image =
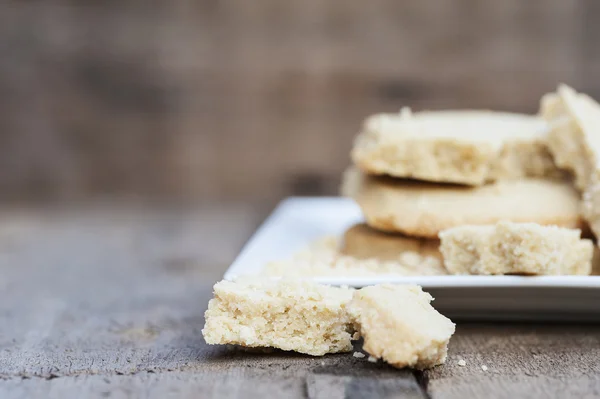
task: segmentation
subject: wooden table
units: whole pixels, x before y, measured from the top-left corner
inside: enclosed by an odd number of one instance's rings
[[[201,335],[203,315],[214,284],[266,213],[249,206],[221,206],[196,209],[134,210],[126,207],[70,210],[6,211],[0,214],[0,398],[42,397],[61,398],[184,397],[244,398],[248,397],[373,398],[435,398],[600,397],[600,325],[490,324],[459,322],[450,346],[447,364],[422,373],[395,369],[344,354],[318,358],[283,352],[263,354],[205,344]]]

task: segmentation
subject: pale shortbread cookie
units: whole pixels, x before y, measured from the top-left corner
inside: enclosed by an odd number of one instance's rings
[[[341,253],[339,249],[348,245],[341,246],[337,237],[328,237],[317,240],[306,248],[294,254],[289,258],[270,262],[262,269],[261,274],[273,277],[350,277],[386,275],[418,276],[433,275],[443,275],[447,274],[440,259],[432,256],[427,256],[411,251],[401,253],[395,258],[391,257],[381,258],[376,256],[360,258]]]
[[[551,127],[547,137],[548,146],[558,166],[572,172],[575,176],[576,186],[583,191],[591,184],[598,180],[600,168],[600,105],[587,95],[579,93],[565,85],[560,85],[556,93],[548,93],[542,98],[540,113],[548,122]]]
[[[590,275],[594,247],[591,240],[581,239],[579,230],[561,228],[554,226],[542,226],[532,223],[501,222],[495,225],[479,226],[461,226],[446,230],[440,233],[441,245],[440,249],[444,257],[446,267],[451,274],[491,275],[512,274],[545,275]]]
[[[433,111],[413,113],[406,107],[398,114],[380,114],[369,117],[365,122],[361,133],[357,136],[351,155],[355,164],[369,174],[385,175],[429,181],[479,185],[499,179],[513,179],[523,177],[541,177],[560,175],[545,144],[545,136],[549,127],[545,121],[537,116],[487,111]]]
[[[588,186],[583,195],[582,212],[583,215],[589,224],[592,231],[600,244],[600,182],[594,182]]]
[[[555,225],[572,228],[585,228],[585,224],[580,216],[580,201],[578,193],[567,181],[544,179],[536,179],[504,180],[478,187],[471,187],[420,182],[382,177],[367,176],[355,168],[351,168],[345,174],[341,193],[356,200],[370,226],[383,231],[398,232],[413,236],[435,238],[441,230],[466,224],[492,224],[502,220],[508,220],[516,222],[533,222],[545,225]]]
[[[408,367],[423,369],[445,363],[447,355],[447,345],[455,330],[454,323],[436,311],[430,304],[433,299],[429,294],[422,291],[421,287],[413,285],[394,285],[387,284],[363,288],[355,292],[348,309],[360,333],[364,338],[363,350],[378,359],[382,359],[393,366],[399,368]]]
[[[340,253],[349,256],[359,259],[376,259],[382,261],[396,261],[404,259],[415,258],[413,262],[407,260],[407,263],[416,263],[420,260],[437,261],[441,264],[443,260],[442,256],[439,250],[439,239],[427,239],[397,234],[388,233],[376,230],[363,223],[352,226],[345,232],[340,247]]]
[[[235,344],[247,347],[271,347],[318,356],[328,353],[347,352],[353,349],[351,341],[353,331],[346,307],[352,297],[353,290],[326,286],[306,281],[292,280],[247,279],[236,282],[226,281],[218,282],[214,287],[214,299],[210,300],[205,316],[206,323],[202,333],[207,344]]]
[[[541,115],[549,121],[551,128],[547,141],[557,165],[574,173],[576,185],[580,190],[584,191],[582,211],[596,237],[600,236],[600,105],[587,95],[579,93],[567,86],[561,84],[556,93],[551,93],[544,96],[541,102]]]

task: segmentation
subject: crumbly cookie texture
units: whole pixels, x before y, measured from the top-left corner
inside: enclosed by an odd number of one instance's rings
[[[579,93],[565,85],[560,85],[556,93],[547,94],[542,98],[540,113],[549,123],[551,127],[547,140],[550,149],[558,166],[572,172],[575,176],[575,183],[579,190],[584,191],[582,212],[596,236],[600,236],[600,105],[587,95]]]
[[[563,227],[585,229],[585,224],[580,215],[580,201],[579,194],[568,181],[559,180],[526,178],[518,180],[503,180],[482,186],[474,187],[429,183],[383,177],[369,176],[354,167],[345,172],[342,187],[342,194],[353,198],[361,208],[369,227],[388,232],[397,232],[416,237],[437,238],[440,231],[465,224],[483,225],[505,220],[517,222],[532,222],[544,225],[557,225]]]
[[[366,287],[356,291],[348,308],[350,314],[364,339],[363,350],[376,359],[382,359],[393,366],[399,368],[408,367],[420,369],[428,368],[444,363],[447,356],[447,345],[455,330],[455,325],[447,318],[436,311],[430,304],[433,299],[429,294],[422,291],[421,287],[413,285],[385,285]]]
[[[210,300],[205,316],[206,322],[202,333],[207,344],[234,344],[246,347],[269,347],[319,356],[329,353],[348,352],[353,350],[351,342],[353,330],[346,308],[352,297],[353,289],[331,287],[300,280],[275,280],[255,278],[246,278],[235,282],[229,281],[218,282],[214,287],[214,298]]]
[[[436,275],[444,275],[448,274],[443,265],[442,260],[438,257],[412,250],[398,251],[395,257],[388,254],[383,258],[379,257],[374,250],[369,257],[356,257],[347,252],[362,251],[363,256],[367,254],[363,251],[346,243],[342,245],[337,237],[325,237],[318,240],[289,258],[268,263],[263,269],[261,274],[274,277],[299,277],[358,276],[394,275],[413,276]]]
[[[581,239],[579,230],[561,228],[554,226],[543,226],[533,223],[500,222],[495,225],[481,226],[461,226],[446,230],[440,233],[441,245],[440,249],[444,257],[445,265],[451,274],[491,275],[512,274],[545,275],[590,275],[594,248],[591,240]]]
[[[409,108],[403,108],[399,114],[380,114],[368,117],[355,141],[351,155],[355,164],[369,174],[386,175],[430,181],[478,185],[499,179],[512,179],[524,177],[543,177],[560,175],[545,144],[545,136],[549,126],[538,116],[487,111],[433,111],[412,113]]]
[[[550,128],[547,138],[548,146],[558,166],[572,172],[575,176],[576,186],[583,191],[590,185],[598,181],[600,167],[599,163],[600,157],[600,105],[587,95],[578,93],[573,89],[565,85],[560,85],[555,93],[546,94],[541,101],[540,114],[548,121]]]
[[[340,253],[349,256],[359,259],[376,259],[382,261],[398,261],[398,260],[414,258],[415,262],[405,262],[408,263],[417,263],[425,259],[438,260],[440,264],[444,261],[439,250],[439,238],[428,239],[384,232],[371,228],[366,223],[361,223],[353,226],[345,231],[340,247]]]
[[[596,237],[600,237],[600,182],[589,185],[583,194],[582,209],[582,213]]]

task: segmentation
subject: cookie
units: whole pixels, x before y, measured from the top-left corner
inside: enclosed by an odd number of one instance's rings
[[[589,275],[591,271],[594,246],[591,240],[581,239],[579,230],[561,228],[554,226],[543,226],[533,223],[501,222],[495,225],[476,226],[468,225],[453,228],[440,232],[441,245],[440,249],[443,254],[446,267],[451,274],[489,275],[516,274],[539,275]]]
[[[205,314],[206,323],[202,333],[207,344],[234,344],[246,347],[268,347],[320,356],[328,353],[347,352],[352,350],[352,324],[345,308],[352,298],[353,289],[331,287],[307,281],[286,279],[277,281],[268,279],[255,278],[236,281],[221,281],[214,285],[214,298],[209,301],[208,309]]]
[[[382,175],[436,182],[445,182],[469,185],[481,185],[499,179],[514,179],[524,177],[544,177],[560,175],[545,144],[545,138],[548,128],[547,122],[537,116],[487,111],[434,111],[413,113],[406,107],[398,114],[380,114],[368,117],[355,141],[351,155],[354,163],[368,174]]]
[[[398,368],[409,367],[420,369],[428,368],[444,363],[447,356],[447,345],[455,330],[455,326],[452,321],[439,313],[429,304],[433,299],[429,294],[422,291],[421,287],[414,285],[395,285],[386,284],[367,287],[354,292],[353,298],[348,307],[348,311],[364,339],[363,350],[376,359],[382,359],[391,365]]]
[[[596,182],[589,185],[583,194],[582,211],[583,215],[597,239],[600,237],[600,182]]]
[[[596,236],[600,236],[600,105],[587,95],[579,93],[567,86],[561,85],[556,92],[545,95],[542,99],[540,114],[549,121],[551,129],[547,139],[549,148],[553,155],[558,166],[570,171],[574,174],[576,187],[584,192],[582,212]]]
[[[376,259],[382,261],[404,261],[401,263],[411,263],[416,265],[423,264],[431,265],[438,264],[442,275],[444,271],[442,265],[443,259],[439,249],[440,243],[438,239],[426,239],[413,237],[400,234],[394,234],[382,232],[374,229],[365,224],[357,224],[348,229],[344,234],[340,249],[341,254],[353,257],[359,259]]]
[[[361,208],[369,226],[386,232],[399,232],[411,236],[436,238],[440,231],[453,227],[468,224],[478,225],[495,223],[502,220],[517,222],[532,222],[544,225],[556,225],[569,228],[585,228],[585,224],[579,214],[580,202],[578,193],[569,182],[561,180],[537,179],[504,180],[482,186],[474,187],[429,183],[381,177],[368,176],[353,167],[344,174],[342,194],[355,199]]]
[[[547,136],[547,145],[558,167],[568,170],[574,174],[576,186],[582,191],[598,180],[600,165],[600,105],[587,95],[579,93],[565,85],[560,85],[556,93],[547,94],[542,98],[540,113],[549,123],[550,130]]]

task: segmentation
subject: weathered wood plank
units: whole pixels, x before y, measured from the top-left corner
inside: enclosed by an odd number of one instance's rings
[[[132,375],[83,375],[55,378],[50,380],[37,378],[23,380],[13,379],[0,382],[0,396],[4,399],[39,398],[57,399],[70,398],[153,398],[160,399],[169,397],[184,398],[210,398],[219,399],[261,397],[278,397],[304,398],[304,382],[302,378],[292,376],[281,377],[269,371],[255,371],[251,368],[232,367],[220,373],[201,371],[178,371],[163,373],[140,372]]]
[[[423,379],[431,398],[514,398],[521,397],[534,398],[597,397],[600,393],[600,325],[540,324],[479,324],[459,323],[456,334],[452,339],[449,348],[449,357],[446,365],[424,372]],[[465,360],[466,366],[460,366],[458,360]]]
[[[336,399],[381,398],[427,398],[426,394],[418,384],[411,371],[407,370],[397,370],[380,363],[376,365],[364,360],[349,368],[321,368],[314,370],[307,377],[307,394],[310,399]]]
[[[173,369],[196,363],[212,353],[203,343],[200,333],[203,323],[203,312],[211,295],[211,287],[258,221],[251,219],[253,214],[246,208],[221,215],[218,224],[212,211],[196,212],[131,212],[123,211],[56,215],[40,220],[31,219],[27,234],[16,239],[0,260],[2,288],[0,295],[0,376],[47,376],[107,372],[131,373],[142,370]]]
[[[108,394],[118,397],[163,397],[170,392],[182,397],[306,397],[308,381],[320,381],[328,375],[350,373],[349,387],[361,381],[366,384],[361,390],[351,389],[352,395],[368,391],[376,397],[389,397],[388,393],[399,388],[403,397],[419,397],[421,390],[410,371],[399,371],[345,354],[316,358],[277,351],[265,355],[228,347],[206,345],[201,335],[204,311],[212,293],[212,287],[258,222],[256,210],[248,206],[181,211],[104,210],[91,212],[61,212],[30,214],[0,214],[0,361],[0,397],[103,397]],[[363,379],[378,376],[372,382]]]
[[[224,362],[219,369],[198,367],[190,370],[176,370],[168,372],[154,372],[142,371],[126,375],[104,374],[83,374],[50,378],[13,378],[0,381],[0,396],[4,399],[41,397],[62,399],[71,397],[110,398],[130,397],[161,398],[172,396],[180,398],[252,398],[256,397],[273,398],[349,398],[425,398],[410,371],[401,371],[375,365],[347,356],[329,356],[319,360],[301,356],[301,364],[251,364],[244,357],[244,353],[238,353],[228,362]],[[272,360],[272,355],[261,355],[261,359]]]

